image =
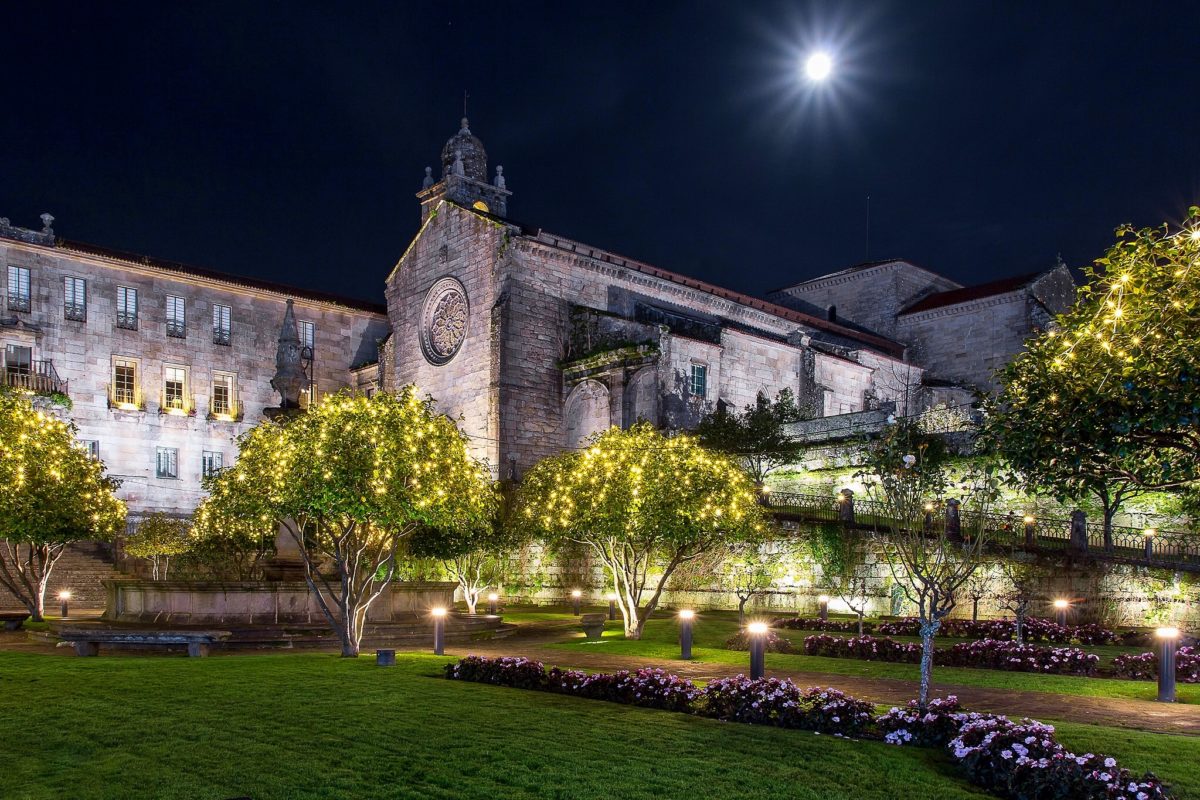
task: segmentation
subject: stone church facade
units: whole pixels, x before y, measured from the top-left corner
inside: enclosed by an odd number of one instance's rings
[[[828,417],[881,409],[913,414],[938,399],[942,384],[964,387],[946,365],[962,357],[937,342],[990,341],[997,322],[982,318],[965,327],[961,320],[986,297],[953,299],[959,284],[897,261],[887,268],[854,269],[849,280],[828,276],[781,290],[767,300],[734,292],[515,222],[509,216],[510,192],[501,166],[489,173],[486,150],[466,122],[444,146],[438,175],[428,168],[418,199],[420,229],[384,282],[386,307],[62,240],[44,214],[42,230],[19,228],[0,218],[0,256],[5,304],[0,309],[0,381],[22,389],[67,395],[82,440],[124,481],[121,492],[135,514],[158,510],[188,513],[200,499],[202,474],[233,461],[236,438],[279,402],[270,385],[284,308],[292,301],[308,357],[309,399],[346,387],[366,392],[415,384],[461,424],[476,456],[489,462],[497,479],[518,479],[537,459],[583,443],[598,431],[644,419],[666,428],[689,428],[721,402],[737,408],[788,388],[815,414]],[[1023,313],[1006,322],[1003,359],[1053,310],[1062,276],[1009,287]]]

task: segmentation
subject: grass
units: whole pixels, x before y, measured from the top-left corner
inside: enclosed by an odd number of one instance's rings
[[[941,752],[707,720],[666,712],[440,679],[440,667],[449,659],[401,654],[396,669],[379,669],[370,659],[346,660],[324,654],[276,654],[191,659],[155,656],[79,659],[24,653],[0,653],[0,739],[8,756],[0,773],[0,796],[7,800],[145,798],[200,800],[248,796],[256,800],[326,798],[463,798],[654,799],[681,797],[824,800],[916,797],[955,800],[987,796],[964,782]]]
[[[1155,682],[1038,674],[983,669],[936,667],[933,675],[936,684],[1047,692],[1070,695],[1153,700],[1157,693]],[[601,644],[586,642],[573,630],[552,646],[568,651],[585,649],[593,653],[598,647],[614,655],[639,656],[666,662],[678,656],[677,629],[674,619],[664,614],[648,621],[641,640],[626,640],[618,625],[611,623]],[[919,676],[917,665],[798,655],[772,654],[767,655],[767,668],[861,677],[875,677],[917,680]],[[725,664],[746,664],[747,653],[723,649],[724,642],[738,629],[735,615],[724,612],[706,612],[696,621],[694,655],[697,660]],[[1180,703],[1200,703],[1200,684],[1179,684],[1177,694]],[[779,634],[799,646],[810,632],[795,630],[778,630]],[[1083,648],[1108,656],[1128,649],[1112,647]],[[522,612],[505,613],[506,620],[516,622],[526,621]]]

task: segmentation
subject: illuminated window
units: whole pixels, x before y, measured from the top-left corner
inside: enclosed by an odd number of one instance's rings
[[[66,276],[64,280],[64,316],[66,320],[77,321],[86,321],[86,281],[81,278]]]
[[[114,357],[112,362],[113,368],[111,387],[111,400],[113,404],[124,407],[135,408],[140,407],[140,395],[138,389],[138,362],[133,359]]]
[[[174,448],[158,447],[156,451],[156,477],[162,479],[178,479],[178,449]]]
[[[476,200],[473,204],[473,208],[486,212],[490,213],[490,209],[486,202],[480,200]]]
[[[116,326],[123,329],[138,330],[138,289],[118,286],[117,293]]]
[[[230,373],[213,372],[210,412],[213,416],[226,417],[235,417],[237,412],[236,385],[236,376]]]
[[[690,383],[690,389],[692,394],[703,398],[707,396],[707,366],[703,364],[697,364],[693,363],[691,366]]]
[[[164,365],[164,377],[163,408],[169,411],[180,411],[185,412],[191,410],[187,395],[187,367]]]
[[[223,305],[219,305],[213,304],[213,340],[215,344],[222,345],[230,345],[231,341],[231,307]]]
[[[219,452],[207,451],[202,452],[202,477],[209,477],[221,470],[223,466],[223,454]]]
[[[31,306],[30,269],[9,265],[8,269],[7,290],[7,308],[12,311],[29,312]]]
[[[98,440],[79,440],[78,445],[94,460],[99,460],[99,444]]]
[[[182,297],[167,295],[166,300],[166,332],[168,337],[184,338],[186,334],[185,302]]]

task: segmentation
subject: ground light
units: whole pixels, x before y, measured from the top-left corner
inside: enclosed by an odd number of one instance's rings
[[[574,615],[579,616],[581,612],[581,600],[582,594],[581,590],[576,589],[571,591],[572,606]]]
[[[681,654],[681,659],[686,660],[692,660],[693,624],[695,613],[691,610],[679,610],[678,616],[679,624],[679,638]]]
[[[69,614],[69,604],[72,594],[70,590],[63,589],[58,594],[58,598],[60,602],[60,617],[66,619]]]
[[[497,593],[490,593],[488,596],[488,614],[494,615],[497,613],[499,596]]]
[[[830,599],[828,595],[823,594],[818,596],[819,612],[819,617],[822,621],[826,621],[828,618],[828,608]]]
[[[1066,627],[1067,621],[1067,613],[1071,603],[1067,599],[1055,599],[1053,604],[1056,611],[1056,621],[1058,625]]]
[[[441,607],[436,607],[431,610],[434,626],[434,654],[439,656],[444,655],[445,621],[447,610]]]
[[[750,654],[750,679],[758,679],[765,676],[765,652],[769,626],[763,622],[752,622],[746,628],[749,640]]]
[[[1179,629],[1172,627],[1163,627],[1156,630],[1159,648],[1158,671],[1158,693],[1157,700],[1161,702],[1176,702],[1176,648],[1180,634]]]
[[[608,605],[608,619],[611,621],[616,619],[617,613],[616,603],[617,599],[617,595],[614,593],[610,593],[607,595]]]

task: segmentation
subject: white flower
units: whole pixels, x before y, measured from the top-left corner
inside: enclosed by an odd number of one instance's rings
[[[902,460],[905,468],[910,469],[914,466],[917,460],[915,455],[908,454],[908,455],[903,456]]]

